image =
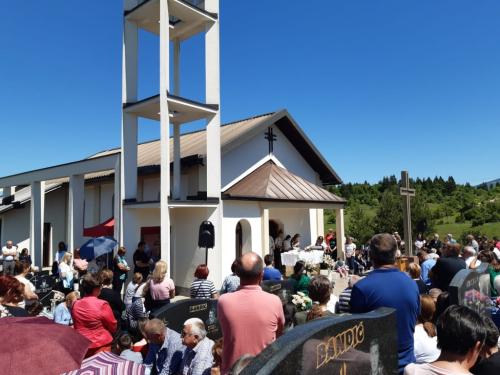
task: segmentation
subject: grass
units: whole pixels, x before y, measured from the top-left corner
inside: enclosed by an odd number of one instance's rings
[[[471,222],[461,223],[455,223],[455,218],[456,214],[448,216],[450,218],[444,217],[438,220],[443,220],[445,224],[435,226],[437,232],[442,240],[450,232],[453,236],[453,238],[458,239],[463,232],[467,232],[471,227]],[[485,232],[490,240],[493,236],[500,236],[500,223],[488,223],[474,228]],[[375,208],[367,205],[361,205],[360,207],[365,211],[368,217],[375,217]],[[324,233],[326,234],[329,228],[332,228],[335,232],[335,224],[331,223],[327,223],[328,218],[325,214],[325,227]],[[349,211],[344,217],[344,221],[345,229],[348,230],[350,222],[351,213]],[[431,203],[429,205],[432,211],[438,208],[439,204]]]

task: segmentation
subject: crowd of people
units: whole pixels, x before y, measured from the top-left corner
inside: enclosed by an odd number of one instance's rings
[[[60,289],[66,297],[54,310],[54,323],[71,326],[92,342],[86,357],[105,351],[110,351],[126,359],[143,364],[149,373],[168,374],[237,374],[265,348],[282,335],[314,319],[348,313],[355,314],[366,313],[382,307],[394,308],[397,312],[398,361],[400,374],[492,374],[500,371],[500,354],[497,347],[500,334],[492,320],[465,307],[450,305],[449,284],[459,270],[479,267],[481,263],[488,263],[492,296],[499,292],[497,278],[500,274],[500,263],[497,257],[499,241],[471,240],[463,249],[451,236],[442,244],[437,236],[428,245],[419,235],[417,254],[419,262],[410,264],[407,274],[394,267],[401,245],[396,235],[380,234],[372,238],[364,252],[372,269],[368,276],[349,275],[348,287],[334,301],[333,284],[325,275],[306,276],[304,262],[297,261],[293,274],[284,276],[294,282],[294,293],[303,293],[313,301],[302,311],[291,302],[283,304],[278,296],[262,291],[261,280],[279,280],[283,278],[271,253],[262,258],[254,252],[248,252],[231,264],[231,272],[225,279],[219,292],[208,278],[210,269],[204,264],[197,266],[189,293],[191,298],[218,299],[217,317],[224,337],[215,342],[207,337],[207,328],[202,320],[195,318],[186,319],[180,332],[176,332],[155,317],[155,312],[168,304],[175,295],[174,281],[167,277],[168,266],[161,258],[158,247],[148,252],[141,241],[133,257],[134,271],[122,297],[120,293],[131,269],[125,259],[126,249],[120,247],[109,268],[109,259],[80,259],[77,248],[73,254],[61,244],[55,260]],[[22,317],[37,316],[41,309],[34,285],[25,277],[33,270],[25,252],[22,259],[14,253],[12,243],[8,244],[4,257],[4,271],[0,278],[0,317],[16,316]],[[349,238],[345,248],[350,247],[353,260],[362,257]],[[329,233],[329,247],[334,239],[334,233]]]

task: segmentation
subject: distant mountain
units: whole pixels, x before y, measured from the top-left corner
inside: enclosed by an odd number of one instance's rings
[[[473,187],[476,188],[481,185],[483,184],[487,184],[490,189],[492,186],[492,184],[494,188],[497,182],[500,182],[500,178],[498,179],[497,179],[487,182],[483,182],[483,183]]]

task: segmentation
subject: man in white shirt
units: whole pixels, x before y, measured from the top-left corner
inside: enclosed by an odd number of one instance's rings
[[[7,245],[2,248],[3,262],[3,269],[5,274],[9,274],[13,276],[14,274],[15,258],[17,254],[16,248],[12,246],[12,241],[7,241]]]
[[[466,264],[466,268],[469,269],[472,261],[476,256],[476,252],[474,248],[471,246],[466,246],[463,251],[463,259],[465,260]],[[481,263],[482,262],[478,259],[476,262],[476,266],[479,266]]]

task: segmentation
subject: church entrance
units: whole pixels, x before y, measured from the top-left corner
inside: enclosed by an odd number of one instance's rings
[[[235,258],[241,258],[242,255],[248,252],[252,251],[251,226],[248,220],[242,219],[237,224],[235,230]]]

